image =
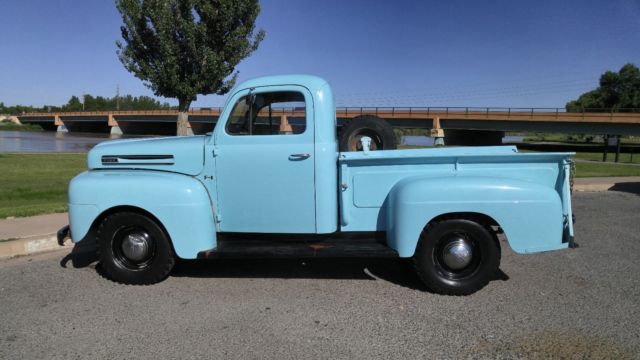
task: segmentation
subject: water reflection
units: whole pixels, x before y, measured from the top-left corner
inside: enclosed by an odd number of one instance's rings
[[[406,135],[401,137],[400,145],[411,146],[434,146],[435,142],[435,139],[431,137],[423,136]],[[511,135],[503,136],[502,142],[503,144],[520,143],[524,141],[524,136]]]
[[[29,152],[59,152],[63,153],[86,152],[99,143],[107,140],[125,138],[148,137],[148,136],[115,135],[95,133],[45,132],[7,131],[0,131],[0,152],[12,153]]]
[[[87,152],[94,146],[100,142],[113,139],[130,138],[153,137],[150,135],[114,135],[99,133],[52,132],[0,131],[0,153],[41,152],[58,152],[62,153]],[[426,146],[433,146],[433,138],[422,136],[403,136],[401,140],[401,145]],[[503,143],[513,143],[522,142],[523,136],[507,136],[503,139]]]

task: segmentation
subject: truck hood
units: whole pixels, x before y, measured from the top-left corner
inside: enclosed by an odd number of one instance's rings
[[[142,169],[167,171],[192,175],[197,175],[202,171],[204,164],[204,148],[205,136],[191,136],[187,137],[175,137],[106,141],[95,146],[88,154],[88,169]]]

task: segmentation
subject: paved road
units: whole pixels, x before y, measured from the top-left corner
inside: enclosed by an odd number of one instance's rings
[[[640,195],[612,192],[576,194],[574,200],[580,249],[525,256],[514,255],[503,243],[503,278],[490,283],[485,289],[469,297],[444,297],[425,292],[407,262],[396,260],[320,260],[218,261],[181,263],[171,278],[158,285],[143,287],[117,285],[100,277],[88,257],[61,252],[0,262],[0,358],[279,358],[368,358],[372,357],[473,358],[547,358],[551,356],[581,358],[640,358]]]

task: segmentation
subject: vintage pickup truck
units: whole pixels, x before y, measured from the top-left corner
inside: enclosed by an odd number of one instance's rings
[[[339,151],[336,117],[331,88],[325,80],[304,74],[257,78],[241,84],[232,93],[212,133],[199,136],[108,141],[95,146],[88,154],[88,170],[75,177],[69,185],[69,227],[58,232],[60,242],[70,233],[73,242],[97,239],[100,265],[106,275],[116,281],[131,284],[151,284],[162,280],[170,273],[176,258],[190,259],[203,258],[277,256],[313,257],[318,256],[394,256],[412,259],[420,277],[433,292],[456,295],[469,294],[485,286],[498,271],[501,253],[498,233],[505,236],[511,249],[522,254],[567,248],[574,244],[570,188],[571,153],[519,153],[514,146],[466,147],[396,150],[375,150],[384,131],[383,121],[370,116],[352,120],[360,135],[356,138],[358,151]]]

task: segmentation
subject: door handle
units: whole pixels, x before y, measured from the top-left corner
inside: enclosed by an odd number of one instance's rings
[[[293,154],[289,155],[288,159],[294,161],[299,161],[304,160],[310,157],[311,155],[307,153],[302,153],[298,154]]]

